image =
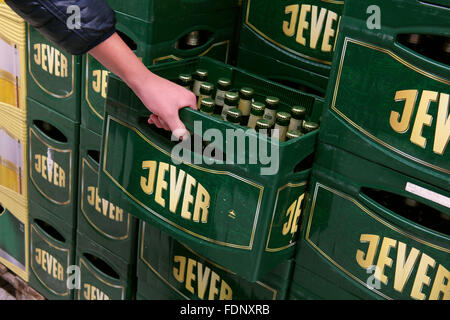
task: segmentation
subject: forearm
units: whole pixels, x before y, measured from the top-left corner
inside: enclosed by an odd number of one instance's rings
[[[123,41],[117,33],[116,33],[89,52],[89,53],[106,67],[110,71],[118,76],[127,83],[127,85],[135,91],[140,89],[142,84],[152,80],[156,80],[158,77],[151,73],[134,53]]]

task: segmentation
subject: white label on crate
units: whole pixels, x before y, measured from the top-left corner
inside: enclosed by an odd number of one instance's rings
[[[407,182],[405,189],[407,191],[414,194],[426,199],[434,202],[444,206],[448,208],[450,208],[450,198],[419,186],[409,182]]]

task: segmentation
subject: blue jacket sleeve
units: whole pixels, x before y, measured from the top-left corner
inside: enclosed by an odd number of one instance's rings
[[[5,0],[6,3],[19,15],[38,31],[51,41],[65,50],[70,53],[76,55],[84,54],[111,36],[115,31],[115,16],[114,12],[104,0]],[[79,12],[79,19],[76,18]]]

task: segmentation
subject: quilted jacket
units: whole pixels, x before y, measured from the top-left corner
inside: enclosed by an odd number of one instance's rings
[[[50,40],[68,52],[75,55],[84,54],[111,36],[115,31],[115,17],[114,12],[104,0],[4,0],[12,9],[32,26]]]

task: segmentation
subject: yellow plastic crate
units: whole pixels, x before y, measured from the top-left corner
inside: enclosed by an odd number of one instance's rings
[[[26,87],[26,39],[25,24],[23,20],[14,13],[4,4],[0,4],[0,105],[5,105],[11,108],[21,110],[22,116],[25,119],[26,111],[26,96],[27,92]]]
[[[5,197],[11,198],[22,206],[26,206],[28,201],[27,182],[27,143],[26,120],[20,116],[20,112],[2,104],[0,107],[0,193],[0,202]]]
[[[7,196],[3,195],[0,190],[0,262],[25,281],[29,282],[29,257],[28,206],[19,203]]]

